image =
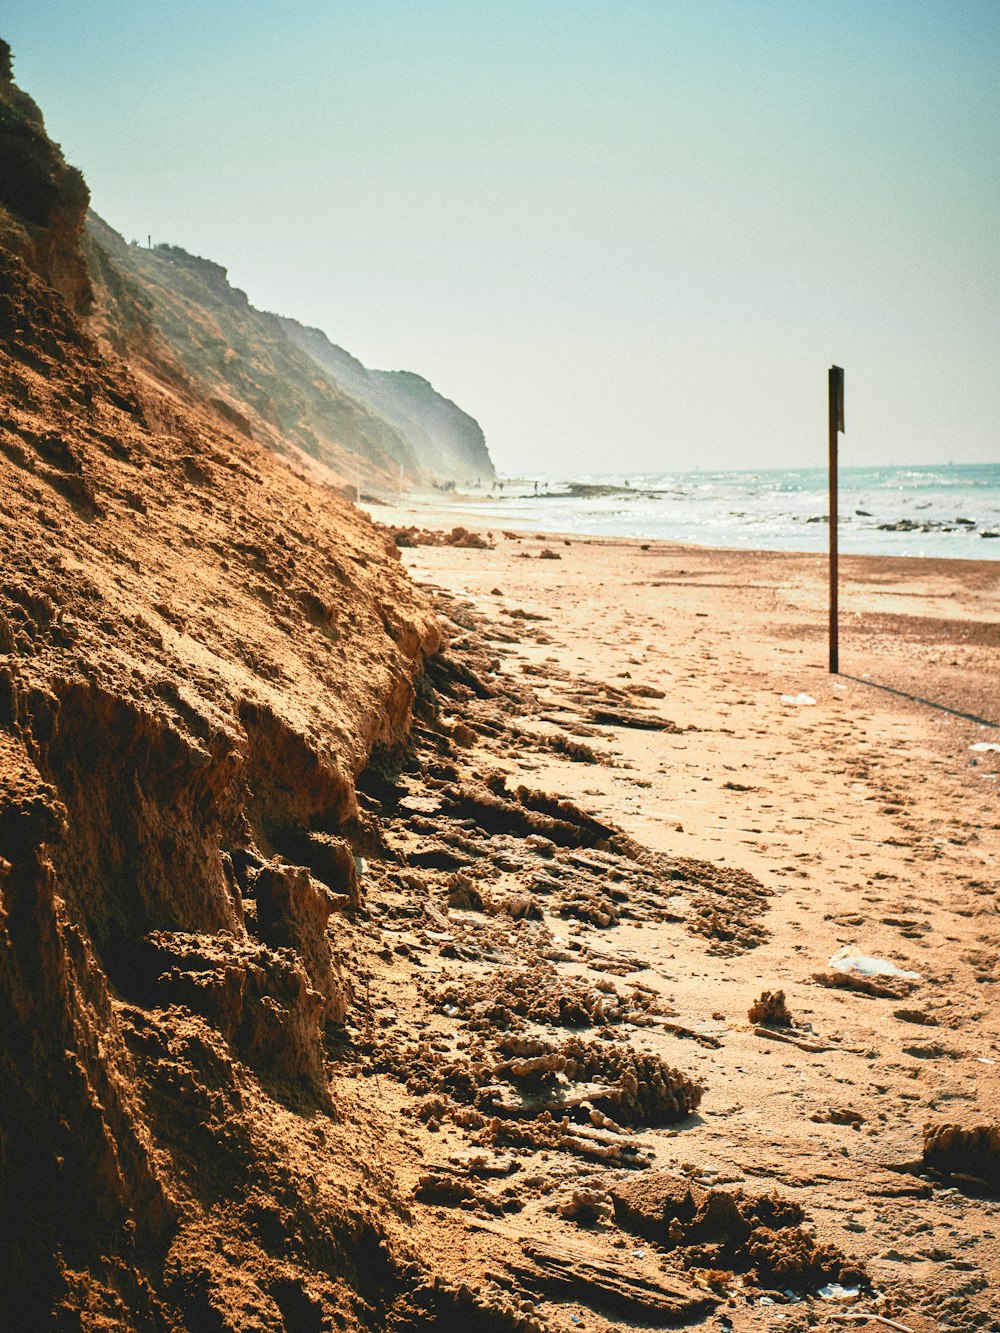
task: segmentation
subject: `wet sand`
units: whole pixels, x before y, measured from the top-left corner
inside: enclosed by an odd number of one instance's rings
[[[494,533],[492,550],[433,545],[404,549],[403,561],[446,617],[453,661],[466,661],[485,691],[457,690],[429,732],[453,742],[438,779],[403,778],[407,796],[385,828],[400,851],[445,835],[444,855],[409,858],[419,869],[368,887],[385,963],[371,978],[371,1051],[391,1076],[380,1081],[379,1105],[396,1107],[405,1124],[400,1181],[416,1193],[411,1234],[443,1274],[494,1294],[499,1307],[530,1290],[541,1328],[646,1328],[627,1275],[663,1283],[668,1270],[713,1296],[711,1328],[885,1328],[884,1322],[831,1317],[876,1312],[910,1330],[1000,1328],[1000,1184],[967,1177],[990,1173],[999,1159],[967,1145],[958,1178],[932,1172],[924,1126],[997,1126],[1000,1093],[1000,569],[984,562],[845,559],[841,674],[827,673],[824,563],[812,556]],[[464,1057],[497,1058],[481,1041],[507,1041],[507,1057],[563,1049],[559,1016],[513,1002],[497,978],[521,974],[521,995],[603,988],[610,1011],[618,1006],[612,1037],[634,1050],[656,1056],[705,1089],[695,1115],[629,1133],[650,1164],[644,1173],[589,1158],[557,1142],[532,1145],[464,1120],[455,1069]],[[647,1247],[621,1195],[625,1175],[759,1199],[774,1189],[801,1212],[814,1241],[860,1266],[866,1278],[843,1302],[810,1296],[792,1263],[785,1297],[779,1262],[767,1281],[731,1267],[724,1244],[668,1254]],[[519,787],[565,798],[612,834],[587,838],[581,862],[560,851],[541,875],[539,855],[467,794],[488,784],[505,799]],[[916,976],[845,980],[830,966],[836,951],[847,949],[890,962]],[[528,1016],[511,1041],[490,1029],[490,1004]],[[747,1016],[763,992],[784,992],[786,1011]],[[505,1147],[516,1154],[493,1171],[486,1158]],[[676,1322],[691,1327],[701,1318],[677,1305]]]

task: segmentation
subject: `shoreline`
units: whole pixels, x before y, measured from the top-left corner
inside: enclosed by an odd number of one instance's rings
[[[868,678],[889,689],[1000,724],[995,681],[1000,678],[1000,655],[973,656],[977,644],[988,650],[1000,644],[1000,564],[988,560],[840,554],[840,637],[842,677]],[[812,664],[826,673],[828,621],[828,568],[825,554],[698,546],[689,543],[644,541],[635,538],[520,531],[467,522],[455,525],[487,537],[497,551],[517,545],[537,555],[546,547],[563,555],[579,546],[591,551],[628,551],[631,568],[618,576],[634,584],[656,560],[680,557],[694,568],[699,561],[724,572],[726,581],[742,579],[747,568],[755,569],[777,596],[785,585],[792,590],[787,610],[794,616],[795,633],[809,644]],[[454,512],[428,506],[419,513],[423,530],[448,535]],[[414,525],[416,511],[401,509],[385,516],[391,529]],[[693,597],[701,586],[708,598],[713,593],[703,574],[682,575]],[[919,640],[923,625],[935,644],[903,653],[899,645]],[[678,582],[669,571],[662,579],[652,578],[653,586]]]
[[[375,521],[394,527],[465,527],[481,533],[515,531],[522,535],[537,532],[578,540],[599,539],[682,545],[705,549],[739,552],[762,551],[775,554],[824,556],[826,552],[826,514],[797,519],[798,527],[822,526],[823,542],[792,547],[775,536],[770,544],[759,544],[761,534],[748,529],[745,535],[734,525],[730,530],[740,538],[729,541],[712,540],[712,534],[706,532],[704,541],[645,532],[600,531],[601,515],[574,514],[575,526],[567,518],[564,525],[551,509],[535,516],[514,510],[506,514],[495,511],[504,504],[521,505],[537,500],[541,506],[547,502],[573,497],[547,495],[512,497],[468,494],[452,495],[428,491],[412,491],[395,497],[365,493],[361,509]],[[1000,540],[990,541],[1000,523],[982,531],[974,530],[966,539],[981,538],[974,553],[899,551],[890,550],[849,552],[852,534],[850,515],[841,515],[841,558],[882,558],[912,561],[955,560],[989,564],[1000,561]],[[899,529],[895,536],[915,540],[928,536],[914,520],[903,520],[913,526]],[[631,491],[617,490],[621,498],[644,494],[637,488]],[[680,528],[693,526],[689,520],[677,520]],[[866,540],[874,540],[872,533],[879,530],[868,528]],[[962,530],[962,519],[953,530]],[[931,539],[940,534],[930,530]],[[590,521],[591,529],[580,525]]]

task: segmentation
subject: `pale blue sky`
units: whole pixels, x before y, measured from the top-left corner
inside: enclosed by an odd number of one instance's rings
[[[6,0],[0,32],[14,47],[16,79],[42,106],[50,132],[89,179],[95,208],[124,235],[172,242],[223,263],[254,303],[317,325],[371,366],[417,369],[481,420],[499,468],[567,471],[816,465],[824,459],[826,366],[835,361],[847,369],[846,463],[1000,461],[1000,0],[553,0],[257,2]]]

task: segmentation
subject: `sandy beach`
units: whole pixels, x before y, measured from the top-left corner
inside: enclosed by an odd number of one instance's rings
[[[193,27],[134,6],[127,26],[91,16],[64,42],[34,5],[0,44],[0,1333],[654,1333],[1000,1333],[1000,494],[986,240],[997,25],[931,8],[787,6],[572,7],[460,7],[288,7],[263,29],[227,8]],[[827,672],[825,420],[837,481],[842,556],[840,674]]]
[[[840,676],[826,672],[824,563],[814,557],[494,533],[489,549],[421,545],[403,550],[404,563],[444,616],[454,674],[440,685],[441,714],[417,726],[418,747],[437,746],[436,761],[371,794],[391,847],[412,867],[404,873],[372,866],[368,897],[385,964],[370,976],[371,1061],[389,1077],[361,1082],[365,1100],[401,1116],[400,1179],[416,1194],[410,1235],[452,1281],[486,1293],[498,1310],[527,1286],[539,1300],[524,1327],[601,1329],[695,1324],[734,1329],[1000,1329],[996,1105],[1000,1090],[997,927],[1000,632],[995,617],[1000,571],[986,563],[846,560]],[[553,1072],[572,1032],[655,1058],[704,1089],[695,1113],[657,1130],[614,1125],[581,1150],[572,1140],[574,1080]],[[731,1230],[703,1222],[727,1193],[757,1226],[775,1190],[819,1249],[786,1234],[755,1274],[732,1267]],[[560,818],[559,799],[584,851],[570,854],[509,817],[517,809]],[[519,1119],[546,1102],[569,1116],[569,1148]],[[648,1325],[641,1285],[680,1278],[674,1307]],[[621,1134],[648,1169],[630,1173],[596,1155]],[[837,951],[874,960],[872,976],[837,969]],[[687,1229],[677,1190],[691,1181],[699,1225]],[[485,1098],[476,1060],[507,1071]],[[994,1126],[977,1137],[941,1133],[947,1126]],[[666,1249],[645,1243],[674,1216]],[[500,1120],[478,1113],[494,1095]],[[593,1012],[566,1019],[575,1001]]]

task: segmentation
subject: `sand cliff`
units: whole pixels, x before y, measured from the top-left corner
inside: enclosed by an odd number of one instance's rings
[[[398,429],[430,476],[470,483],[494,479],[495,471],[479,424],[452,401],[440,395],[426,379],[412,372],[371,370],[329,340],[321,330],[306,327],[294,320],[281,317],[278,321],[291,341],[305,352],[327,376]]]
[[[313,484],[191,396],[169,395],[141,363],[137,372],[82,323],[93,302],[80,247],[87,201],[84,183],[46,138],[37,108],[4,77],[0,79],[3,247],[0,251],[0,501],[3,511],[0,625],[0,1077],[4,1088],[0,1159],[5,1248],[0,1297],[5,1328],[47,1326],[52,1310],[87,1310],[116,1327],[197,1326],[206,1302],[197,1252],[217,1245],[231,1175],[248,1209],[256,1180],[294,1188],[284,1107],[330,1112],[323,1041],[351,1003],[351,984],[326,921],[358,904],[355,857],[368,837],[353,785],[374,747],[390,751],[406,738],[417,674],[440,638],[431,611],[400,570],[394,546],[328,487]],[[314,1220],[316,1247],[342,1246],[338,1228],[372,1228],[362,1201],[371,1170],[345,1154],[344,1182],[357,1170],[358,1201]]]

